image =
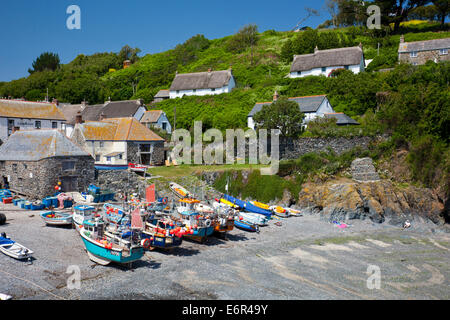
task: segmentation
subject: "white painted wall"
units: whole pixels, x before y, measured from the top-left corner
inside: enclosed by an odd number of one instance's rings
[[[8,137],[8,120],[14,120],[14,126],[20,127],[20,130],[31,130],[35,129],[35,121],[41,121],[41,129],[52,129],[52,121],[57,123],[57,129],[62,129],[62,124],[66,121],[56,120],[30,119],[28,118],[10,118],[0,117],[0,138],[4,143]]]
[[[221,88],[216,88],[213,92],[213,89],[202,89],[190,90],[186,90],[170,91],[169,93],[170,99],[178,98],[182,98],[184,95],[189,96],[195,95],[196,96],[215,95],[225,93],[229,93],[235,86],[235,82],[234,77],[231,77],[231,78],[228,85]]]
[[[95,162],[95,164],[114,164],[127,165],[127,143],[124,141],[94,141],[90,140],[91,141],[86,141],[87,152],[88,151],[94,159],[96,159],[95,155],[100,155],[100,160]],[[119,159],[119,157],[112,157],[110,162],[107,161],[107,157],[105,155],[113,153],[114,152],[122,152],[122,159]],[[101,146],[102,142],[103,142],[103,146]]]
[[[290,78],[299,78],[308,76],[312,75],[317,76],[321,75],[328,76],[334,69],[345,68],[345,66],[341,65],[343,66],[332,66],[326,67],[324,72],[322,68],[314,68],[310,70],[302,71],[300,75],[296,72],[291,72],[289,75]],[[350,65],[348,69],[354,73],[357,74],[364,71],[365,63],[363,57],[359,65]]]
[[[317,117],[322,117],[327,113],[333,113],[335,112],[328,100],[326,97],[316,112],[312,112],[304,113],[305,117],[303,121],[303,125],[310,121],[316,118]],[[247,126],[252,129],[255,129],[255,123],[252,116],[251,118],[251,116],[247,117]]]

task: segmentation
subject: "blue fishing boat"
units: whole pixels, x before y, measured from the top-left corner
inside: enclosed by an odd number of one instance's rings
[[[138,235],[131,232],[126,238],[112,234],[106,231],[104,221],[100,219],[93,220],[85,220],[79,231],[81,237],[85,245],[89,258],[96,263],[103,265],[107,265],[112,262],[127,264],[140,259],[144,253],[143,247],[141,246]]]
[[[242,218],[242,220],[238,217],[236,215],[235,219],[234,224],[237,228],[247,231],[255,232],[259,233],[260,232],[259,227],[258,225],[244,220]]]
[[[206,216],[196,211],[194,208],[196,204],[200,203],[200,201],[196,199],[187,198],[179,200],[180,204],[177,208],[176,213],[178,213],[178,217],[185,227],[186,232],[185,236],[201,242],[205,242],[207,237],[211,235],[214,231],[214,226],[209,216]]]
[[[145,223],[144,228],[141,236],[143,240],[141,242],[144,248],[151,250],[155,248],[169,249],[177,246],[181,245],[182,241],[182,236],[177,229],[177,226],[175,222],[168,218],[160,218],[153,215],[149,217]]]
[[[47,225],[71,225],[73,222],[73,217],[71,213],[66,213],[50,211],[49,212],[45,212],[40,214],[41,218],[44,220]]]
[[[90,219],[93,217],[95,209],[93,206],[80,205],[74,207],[73,216],[73,222],[78,231],[82,226],[84,222],[85,221]]]
[[[241,200],[226,194],[225,193],[222,197],[232,203],[237,205],[242,209],[247,211],[264,215],[268,217],[272,217],[272,212],[268,210],[263,209],[254,205],[250,202]]]

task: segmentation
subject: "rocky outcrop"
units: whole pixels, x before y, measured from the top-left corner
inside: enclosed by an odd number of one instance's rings
[[[324,219],[342,221],[352,219],[369,219],[378,223],[387,222],[394,225],[401,225],[407,220],[413,220],[420,217],[426,220],[430,220],[436,224],[444,224],[443,214],[444,206],[437,196],[429,189],[410,186],[406,188],[397,188],[389,180],[384,180],[362,183],[345,179],[337,181],[330,181],[324,184],[306,183],[299,194],[297,205],[302,208],[313,208],[316,212],[320,212]]]

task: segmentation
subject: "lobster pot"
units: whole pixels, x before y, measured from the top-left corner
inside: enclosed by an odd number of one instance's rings
[[[6,204],[12,203],[12,199],[13,200],[11,197],[5,198],[7,197],[3,198],[3,203]]]
[[[31,204],[31,210],[41,210],[45,209],[45,206],[42,204]]]
[[[43,205],[47,208],[50,208],[51,206],[55,207],[54,204],[53,199],[55,198],[51,197],[47,197],[42,200]]]
[[[30,202],[26,202],[25,201],[24,206],[23,208],[27,210],[30,210],[32,205]]]
[[[13,199],[13,204],[16,206],[18,206],[19,201],[23,200],[21,199]]]

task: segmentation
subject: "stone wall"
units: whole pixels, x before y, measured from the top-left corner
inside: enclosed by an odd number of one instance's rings
[[[95,178],[94,159],[88,155],[81,157],[57,157],[45,159],[38,161],[5,161],[3,166],[0,170],[0,182],[4,188],[3,177],[9,177],[9,187],[14,190],[24,194],[28,196],[30,200],[40,200],[55,193],[54,188],[61,179],[65,177],[76,177],[77,181],[77,192],[86,191],[89,184],[93,182]],[[68,171],[63,170],[63,162],[70,161],[76,162],[73,170]],[[64,191],[75,191],[73,190],[61,190]]]
[[[149,145],[153,144],[153,153],[151,159],[152,159],[150,165],[155,165],[155,166],[164,164],[165,157],[164,156],[164,142],[162,141],[160,142],[156,142],[148,143]],[[128,142],[127,145],[127,161],[133,163],[137,163],[142,164],[141,159],[139,151],[139,143],[132,142]]]
[[[417,57],[410,57],[410,53],[409,52],[405,53],[399,53],[399,61],[404,62],[411,63],[411,64],[415,62],[419,65],[423,65],[424,64],[429,60],[440,62],[441,61],[450,61],[450,55],[448,54],[444,55],[440,55],[438,50],[431,50],[427,51],[418,51],[417,53]]]
[[[129,193],[127,194],[138,193],[144,198],[146,185],[145,181],[142,177],[135,173],[128,170],[98,170],[97,179],[94,184],[99,187],[103,190],[108,189],[117,193],[115,194],[122,193],[122,194]]]

